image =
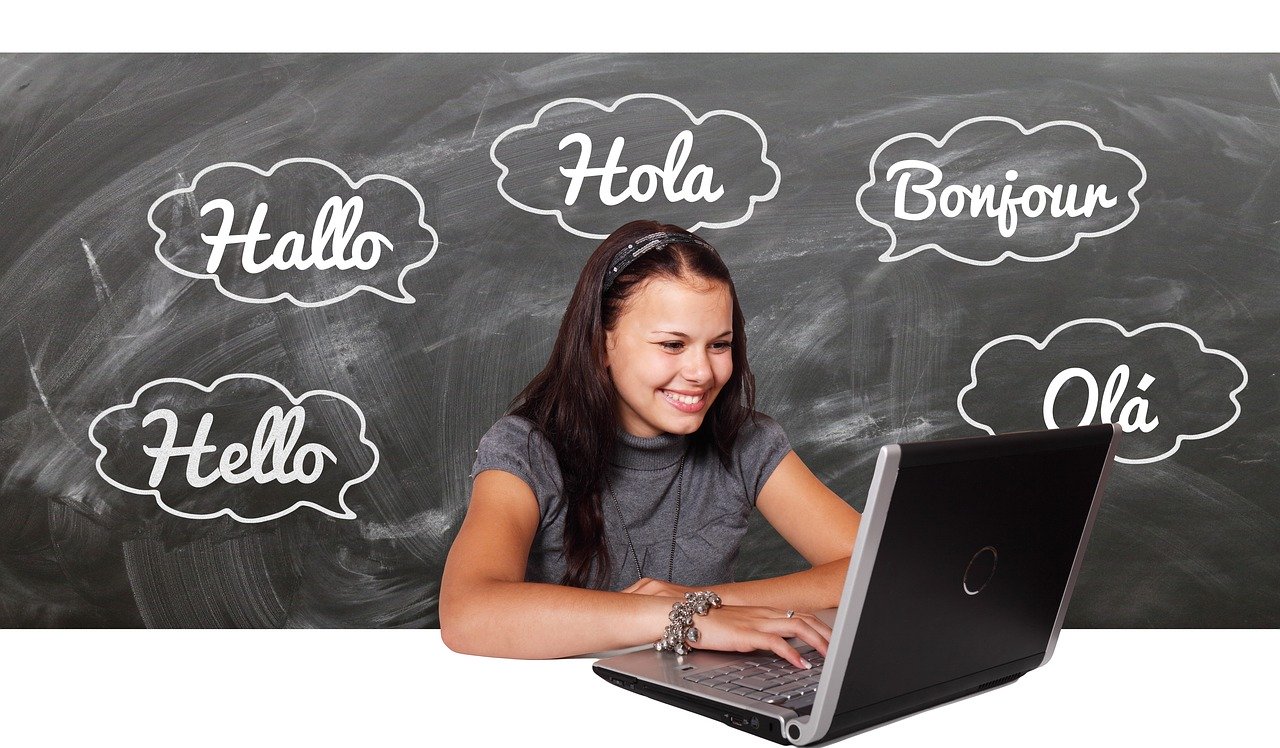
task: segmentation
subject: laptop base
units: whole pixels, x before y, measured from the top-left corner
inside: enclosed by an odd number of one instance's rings
[[[772,717],[697,697],[687,692],[673,689],[599,667],[593,666],[593,671],[608,682],[633,692],[679,708],[699,714],[756,736],[784,745],[790,744],[783,733],[783,722],[778,717]]]
[[[908,716],[1010,684],[1043,662],[1043,653],[1010,663],[945,684],[941,684],[902,696],[835,715],[827,731],[818,742],[822,742],[854,734],[904,718]]]
[[[1042,653],[954,681],[835,715],[820,743],[860,732],[929,709],[1010,684],[1043,662]],[[748,733],[782,745],[792,744],[785,732],[785,723],[778,718],[727,705],[593,665],[593,671],[603,679],[617,686],[679,708],[696,713]]]

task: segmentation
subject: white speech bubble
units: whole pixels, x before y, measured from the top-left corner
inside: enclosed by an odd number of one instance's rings
[[[296,398],[280,383],[269,377],[252,373],[237,373],[220,377],[207,387],[191,380],[177,377],[163,378],[149,382],[138,389],[130,402],[108,408],[93,419],[88,430],[89,440],[100,450],[94,466],[101,477],[115,487],[132,494],[153,496],[158,506],[166,512],[185,519],[206,520],[225,515],[241,523],[252,524],[276,519],[304,506],[310,507],[336,519],[353,519],[357,516],[345,503],[345,494],[351,487],[364,481],[376,470],[380,457],[376,445],[366,438],[366,421],[362,410],[348,397],[330,390],[311,390]],[[308,397],[317,396],[335,398],[350,407],[358,417],[360,425],[359,440],[371,450],[372,460],[368,470],[362,475],[346,482],[338,492],[337,501],[342,513],[335,512],[315,502],[300,500],[288,508],[263,517],[243,517],[227,506],[216,512],[200,514],[180,511],[166,504],[159,489],[139,488],[120,483],[107,474],[102,464],[108,453],[108,448],[95,437],[94,432],[99,422],[111,413],[137,407],[142,394],[151,388],[167,384],[185,385],[210,394],[221,384],[236,379],[251,379],[268,383],[278,389],[295,405],[301,405]]]
[[[869,180],[858,189],[856,200],[857,209],[867,221],[884,229],[890,236],[890,247],[877,258],[882,262],[898,261],[930,249],[959,262],[977,266],[992,266],[1009,259],[1031,262],[1044,262],[1060,258],[1074,251],[1082,238],[1103,236],[1118,231],[1130,223],[1138,214],[1139,206],[1136,193],[1146,182],[1147,176],[1145,167],[1137,157],[1124,149],[1105,145],[1097,131],[1085,124],[1070,120],[1057,120],[1046,122],[1029,129],[1011,118],[993,115],[973,117],[954,126],[939,140],[925,133],[911,132],[896,136],[880,145],[871,157],[869,164]],[[1080,129],[1091,135],[1100,151],[1118,154],[1129,159],[1138,167],[1141,176],[1137,183],[1127,191],[1133,210],[1122,222],[1103,230],[1088,232],[1076,232],[1070,247],[1048,256],[1023,255],[1011,249],[992,260],[978,260],[948,251],[936,241],[919,245],[902,252],[895,252],[899,237],[892,226],[871,216],[863,204],[863,193],[877,184],[876,168],[880,155],[889,147],[901,141],[914,138],[926,141],[936,149],[942,149],[953,135],[964,127],[979,122],[1001,122],[1015,126],[1024,135],[1028,136],[1050,127],[1071,127]]]
[[[765,195],[750,195],[745,211],[741,216],[729,221],[699,221],[688,227],[688,231],[696,231],[701,228],[728,228],[742,224],[752,216],[756,203],[772,199],[777,193],[780,183],[780,171],[776,163],[767,157],[767,138],[762,128],[751,118],[738,112],[723,109],[711,111],[696,117],[690,109],[676,99],[658,93],[634,93],[619,98],[610,106],[587,98],[564,98],[553,101],[540,108],[532,122],[514,126],[501,133],[493,142],[490,149],[490,159],[502,172],[497,183],[500,194],[512,205],[527,212],[540,215],[554,215],[562,228],[572,234],[586,238],[600,239],[607,238],[608,233],[595,233],[578,229],[570,225],[559,208],[539,208],[524,203],[510,195],[503,184],[511,170],[497,158],[496,152],[499,145],[506,138],[516,133],[537,128],[544,114],[556,107],[567,104],[585,104],[596,108],[605,113],[612,113],[623,103],[636,99],[654,99],[668,103],[680,109],[696,127],[712,116],[729,116],[745,122],[756,132],[760,139],[760,161],[774,171],[774,179],[771,187]]]
[[[156,255],[165,266],[180,274],[191,278],[212,280],[220,293],[234,300],[249,303],[270,303],[284,299],[300,307],[319,307],[339,302],[361,291],[367,291],[393,302],[408,304],[416,300],[404,287],[404,278],[409,271],[426,263],[434,256],[439,244],[438,233],[425,221],[425,203],[420,193],[408,182],[392,175],[372,174],[355,181],[340,167],[322,159],[307,157],[297,157],[281,160],[265,171],[250,164],[238,162],[220,162],[204,168],[192,180],[189,186],[167,192],[151,204],[147,214],[148,223],[159,236],[155,245]],[[154,218],[156,209],[171,199],[186,194],[193,194],[202,176],[220,169],[231,168],[245,169],[263,177],[270,177],[282,166],[304,163],[326,167],[339,175],[352,190],[359,190],[362,185],[375,180],[389,181],[404,188],[412,195],[418,206],[417,225],[431,235],[431,248],[426,256],[402,268],[397,278],[398,295],[389,293],[375,286],[359,284],[336,297],[317,301],[302,301],[287,291],[267,298],[248,297],[234,293],[225,287],[218,273],[199,273],[177,266],[164,256],[162,248],[168,233],[158,226]]]
[[[1248,384],[1248,374],[1242,362],[1234,356],[1224,351],[1207,347],[1199,334],[1181,324],[1165,322],[1148,324],[1131,331],[1126,330],[1120,323],[1104,318],[1081,318],[1064,323],[1053,330],[1041,342],[1024,335],[1007,335],[988,342],[975,354],[970,367],[970,381],[958,394],[957,407],[962,418],[971,425],[993,435],[995,429],[972,418],[965,409],[963,402],[966,394],[978,387],[978,363],[984,354],[1002,343],[1013,341],[1029,343],[1037,350],[1044,351],[1054,337],[1063,331],[1076,325],[1089,324],[1107,325],[1121,332],[1127,339],[1153,329],[1167,328],[1180,331],[1192,337],[1202,353],[1226,358],[1240,370],[1241,383],[1227,395],[1234,406],[1234,412],[1226,422],[1210,430],[1192,434],[1177,434],[1172,448],[1156,456],[1139,459],[1116,457],[1117,462],[1132,464],[1143,464],[1155,462],[1166,458],[1177,452],[1184,441],[1202,439],[1218,434],[1233,424],[1240,416],[1241,406],[1237,396]]]

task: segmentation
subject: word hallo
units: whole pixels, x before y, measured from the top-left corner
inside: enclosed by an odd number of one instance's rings
[[[393,250],[392,242],[384,235],[374,231],[366,231],[356,234],[365,204],[360,196],[354,196],[344,201],[338,196],[328,198],[317,215],[309,238],[297,231],[288,231],[277,240],[272,250],[261,259],[257,257],[258,243],[271,240],[271,235],[262,231],[269,208],[267,202],[259,203],[255,208],[247,234],[232,234],[235,206],[226,199],[214,199],[204,205],[199,213],[202,217],[215,210],[222,210],[221,224],[217,234],[202,234],[201,238],[211,246],[207,267],[207,273],[218,273],[228,246],[240,245],[240,264],[247,273],[256,274],[271,268],[279,270],[308,269],[369,270],[376,265],[383,249]]]

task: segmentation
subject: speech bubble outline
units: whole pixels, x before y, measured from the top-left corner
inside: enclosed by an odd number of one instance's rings
[[[417,300],[403,287],[407,272],[431,260],[439,246],[439,237],[435,229],[425,221],[425,203],[420,193],[408,182],[392,175],[382,174],[370,174],[356,182],[340,167],[323,159],[308,157],[295,157],[280,161],[265,171],[248,163],[238,162],[220,162],[204,168],[193,178],[189,186],[170,191],[154,201],[147,211],[147,223],[160,235],[155,246],[156,254],[163,264],[179,274],[192,278],[213,280],[219,292],[231,299],[248,303],[271,303],[284,299],[300,307],[319,307],[339,302],[362,290],[368,291],[396,303],[410,304]],[[216,273],[196,273],[177,266],[167,260],[160,250],[168,234],[156,224],[153,217],[156,209],[166,201],[184,193],[193,193],[201,177],[210,172],[225,167],[247,169],[263,177],[271,177],[279,167],[296,163],[307,163],[325,166],[339,174],[354,191],[370,180],[379,179],[390,181],[405,188],[413,195],[419,206],[418,225],[431,233],[432,245],[426,257],[402,268],[396,282],[401,296],[394,296],[375,286],[361,284],[334,298],[316,302],[308,302],[297,299],[289,291],[267,298],[244,297],[231,292],[222,285],[220,276]]]
[[[557,106],[568,103],[588,104],[606,113],[613,113],[619,105],[632,99],[649,98],[661,100],[677,106],[696,126],[712,116],[721,115],[736,117],[748,123],[758,134],[762,145],[760,156],[761,161],[774,170],[775,178],[772,188],[764,196],[750,195],[746,213],[738,219],[727,222],[713,223],[700,221],[686,230],[693,232],[701,228],[727,228],[739,225],[752,217],[756,203],[769,200],[776,196],[780,183],[780,169],[767,155],[767,139],[763,130],[753,119],[741,113],[723,109],[710,111],[699,117],[695,117],[690,109],[676,99],[657,93],[634,93],[618,98],[610,107],[587,98],[569,97],[555,100],[540,108],[532,122],[514,126],[501,133],[492,143],[489,154],[492,162],[503,171],[497,183],[500,194],[512,205],[524,211],[540,215],[555,215],[561,227],[572,234],[585,238],[602,239],[607,238],[608,234],[591,233],[575,229],[566,222],[560,208],[540,209],[524,204],[507,193],[503,184],[510,171],[496,156],[496,150],[500,142],[509,135],[519,131],[537,128],[544,113]]]
[[[1138,459],[1115,456],[1115,461],[1127,464],[1144,464],[1159,461],[1177,452],[1184,440],[1203,439],[1221,432],[1233,424],[1241,414],[1241,405],[1236,397],[1248,384],[1247,370],[1239,359],[1225,351],[1208,348],[1199,334],[1185,326],[1170,322],[1150,323],[1129,332],[1120,323],[1104,318],[1080,318],[1062,324],[1049,333],[1041,343],[1026,335],[1007,335],[988,342],[975,355],[970,366],[971,380],[960,392],[957,398],[957,407],[963,419],[971,425],[994,435],[992,428],[971,418],[963,406],[964,395],[978,386],[977,365],[982,356],[990,349],[1001,343],[1016,340],[1029,343],[1042,352],[1059,332],[1074,326],[1087,323],[1108,325],[1120,331],[1126,338],[1133,337],[1147,330],[1159,328],[1170,328],[1184,332],[1194,339],[1203,353],[1225,357],[1239,368],[1242,375],[1242,383],[1228,395],[1235,407],[1235,412],[1228,421],[1209,431],[1191,435],[1177,434],[1173,447],[1164,453],[1153,457]]]
[[[882,228],[890,235],[891,246],[877,258],[882,262],[896,262],[932,248],[952,260],[976,266],[993,266],[1008,258],[1028,262],[1045,262],[1060,258],[1074,251],[1078,246],[1081,238],[1103,236],[1119,230],[1129,224],[1138,214],[1140,206],[1135,193],[1147,182],[1146,168],[1137,157],[1124,149],[1105,145],[1097,131],[1085,124],[1070,120],[1053,120],[1028,129],[1012,118],[996,115],[971,117],[954,126],[939,140],[923,132],[904,133],[884,142],[873,154],[869,163],[869,180],[858,189],[855,201],[860,214],[869,222]],[[1096,232],[1077,232],[1071,245],[1065,250],[1050,256],[1023,256],[1010,249],[993,260],[977,260],[952,253],[935,242],[918,246],[906,252],[894,255],[898,237],[891,226],[870,216],[863,207],[862,196],[865,191],[876,184],[875,168],[881,152],[896,142],[910,138],[925,139],[939,149],[946,145],[952,135],[967,125],[984,121],[1002,122],[1016,126],[1023,135],[1031,135],[1050,126],[1070,126],[1082,129],[1092,135],[1100,150],[1120,154],[1132,160],[1139,168],[1141,177],[1137,184],[1127,192],[1134,209],[1130,216],[1115,226]]]
[[[88,430],[89,439],[100,451],[94,467],[101,477],[112,485],[126,492],[138,495],[152,495],[161,509],[176,516],[187,519],[212,519],[225,515],[241,523],[252,524],[272,520],[288,514],[302,506],[308,506],[336,519],[353,519],[358,516],[345,504],[345,494],[350,487],[366,480],[376,469],[380,460],[380,454],[375,444],[366,438],[366,419],[361,409],[348,397],[330,390],[311,390],[295,398],[286,387],[269,377],[254,373],[236,373],[220,377],[207,387],[192,380],[179,377],[169,377],[148,382],[136,391],[131,402],[114,406],[105,410],[93,419]],[[360,432],[358,437],[373,453],[372,464],[364,474],[345,483],[338,493],[338,504],[345,512],[339,514],[311,501],[299,500],[288,508],[267,516],[246,518],[239,515],[230,507],[225,507],[217,512],[205,514],[183,512],[166,505],[158,489],[140,489],[122,484],[110,477],[101,465],[108,453],[108,448],[97,440],[94,435],[97,424],[110,413],[136,407],[142,394],[150,388],[165,384],[180,384],[193,387],[207,394],[212,393],[220,384],[233,379],[252,379],[266,382],[277,388],[295,405],[301,405],[306,398],[316,395],[334,397],[349,405],[360,419]]]

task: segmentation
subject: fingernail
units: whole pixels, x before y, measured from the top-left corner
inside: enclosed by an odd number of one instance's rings
[[[806,660],[803,665],[805,669],[812,669],[812,663],[811,663]]]

